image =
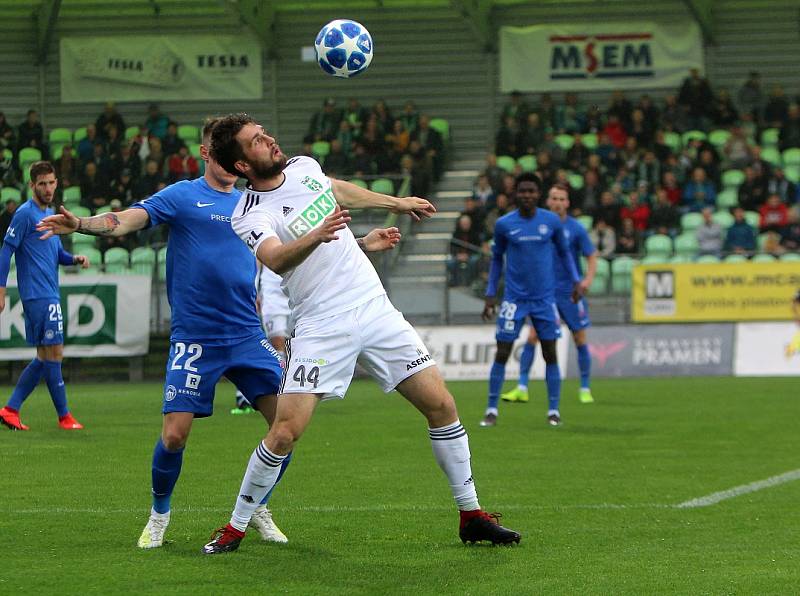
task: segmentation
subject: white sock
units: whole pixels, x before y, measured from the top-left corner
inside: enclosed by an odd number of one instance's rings
[[[518,384],[518,389],[522,391],[527,392],[527,388],[528,389],[526,385]]]
[[[498,408],[494,407],[488,407],[485,412],[485,416],[491,414],[495,415],[496,417],[498,414]]]
[[[548,412],[548,416],[555,415],[559,416],[560,418],[560,414],[559,410],[555,409],[549,409]]]
[[[151,508],[151,510],[150,517],[156,519],[169,521],[170,517],[170,510],[165,513],[159,513],[154,510],[156,509]]]
[[[439,466],[447,476],[453,495],[459,510],[467,511],[480,509],[471,470],[469,445],[467,434],[459,420],[449,425],[434,429],[429,428],[429,433],[435,458]]]
[[[283,462],[286,456],[276,455],[264,446],[263,442],[259,442],[249,461],[230,522],[231,526],[240,531],[245,532],[252,515],[268,492],[272,489],[275,484]]]

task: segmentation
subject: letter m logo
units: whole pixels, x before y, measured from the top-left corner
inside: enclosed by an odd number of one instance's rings
[[[646,275],[645,283],[646,287],[646,298],[674,298],[674,275],[672,271],[648,271]]]

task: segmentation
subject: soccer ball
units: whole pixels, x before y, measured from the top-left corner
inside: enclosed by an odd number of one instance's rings
[[[318,63],[322,70],[328,74],[337,77],[348,78],[358,75],[368,68],[372,60],[373,54],[373,44],[371,36],[367,29],[358,22],[346,19],[338,19],[326,24],[319,32],[315,40],[315,47]]]

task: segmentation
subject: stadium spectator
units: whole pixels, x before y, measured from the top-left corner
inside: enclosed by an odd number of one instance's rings
[[[569,134],[582,133],[585,129],[585,118],[583,109],[579,106],[578,95],[575,93],[565,93],[564,104],[556,108],[556,129],[563,134]]]
[[[698,167],[693,170],[691,180],[685,185],[683,193],[683,201],[684,209],[688,211],[700,212],[705,207],[709,207],[714,208],[716,204],[716,192],[713,184],[707,179],[706,172],[703,168]]]
[[[0,216],[0,238],[4,238],[13,218],[13,216],[18,206],[17,203],[14,199],[8,199],[5,203],[5,207]],[[2,240],[0,240],[0,244],[2,244]]]
[[[780,233],[788,223],[788,209],[785,203],[781,202],[781,197],[777,194],[769,194],[766,202],[759,210],[760,219],[759,226],[761,232],[774,231]]]
[[[169,118],[161,112],[159,106],[156,104],[151,104],[148,109],[148,116],[144,124],[144,134],[147,136],[155,136],[161,139],[166,135],[169,122],[170,122]]]
[[[13,154],[9,148],[8,153],[4,150],[0,151],[0,185],[5,186],[16,186],[18,177],[14,164]]]
[[[644,120],[653,128],[653,130],[657,129],[660,121],[660,111],[648,94],[643,94],[635,108],[641,110],[644,116]]]
[[[702,214],[703,220],[701,225],[697,228],[695,233],[698,243],[699,255],[711,255],[719,257],[722,252],[724,241],[724,234],[721,226],[713,220],[713,209],[707,207],[702,210]]]
[[[97,241],[101,252],[105,254],[106,251],[111,248],[123,248],[130,251],[135,245],[135,234],[131,233],[120,236],[100,236]],[[122,211],[123,204],[120,199],[114,198],[109,202],[109,206],[112,212],[117,213]]]
[[[785,95],[783,88],[779,85],[775,85],[770,94],[764,109],[764,124],[766,127],[781,128],[787,117],[789,106],[789,102]]]
[[[199,165],[196,159],[190,154],[185,144],[181,144],[177,153],[172,155],[169,159],[168,164],[169,178],[169,182],[172,183],[183,180],[191,180],[199,176]]]
[[[786,248],[781,243],[781,236],[777,231],[771,230],[765,233],[764,236],[763,243],[760,250],[764,253],[769,254],[773,256],[778,257],[786,252]]]
[[[136,186],[136,199],[146,198],[154,194],[159,190],[166,187],[166,181],[161,174],[161,170],[157,161],[148,159],[145,165],[145,169],[144,173],[140,178]]]
[[[736,123],[739,119],[739,115],[727,89],[722,88],[718,92],[713,102],[710,115],[713,123],[718,127],[722,128],[726,128]]]
[[[351,164],[352,172],[355,176],[369,176],[375,174],[375,167],[373,158],[366,151],[363,145],[359,142],[353,142],[354,154]],[[419,153],[420,150],[414,151],[415,147],[415,143],[410,143],[409,147],[411,156]],[[420,149],[418,142],[415,148]]]
[[[343,151],[341,142],[337,139],[333,139],[330,143],[330,151],[325,157],[323,163],[323,168],[326,173],[333,176],[340,176],[350,174],[350,161],[346,153]]]
[[[629,134],[636,139],[638,146],[646,148],[650,147],[653,142],[655,134],[654,121],[650,121],[646,120],[644,112],[639,109],[634,109],[631,115],[631,123],[628,129]]]
[[[531,111],[530,106],[525,102],[521,93],[517,91],[513,91],[510,95],[507,103],[502,107],[500,119],[500,124],[505,124],[507,118],[511,118],[515,120],[521,125],[527,120],[528,115]]]
[[[503,179],[505,175],[505,171],[497,165],[497,156],[493,153],[489,153],[486,158],[486,166],[484,167],[483,174],[487,176],[490,184],[495,191],[496,192],[500,192],[503,188]]]
[[[744,210],[740,207],[736,207],[733,212],[734,218],[734,222],[728,230],[727,233],[724,247],[726,251],[732,252],[738,254],[750,254],[755,251],[756,245],[756,237],[753,228],[746,222]]]
[[[39,120],[39,115],[37,111],[33,109],[29,109],[27,113],[26,118],[18,127],[18,149],[33,147],[38,149],[45,153],[44,138],[44,130]]]
[[[611,229],[615,231],[621,227],[620,206],[612,192],[607,190],[602,193],[600,203],[593,215],[595,224],[600,220],[607,224]]]
[[[113,172],[115,165],[119,162],[120,158],[121,147],[123,140],[120,136],[119,129],[113,124],[107,127],[107,136],[105,140],[105,152],[112,165],[110,166]]]
[[[98,169],[97,165],[94,161],[90,161],[85,164],[80,183],[81,191],[81,203],[83,206],[93,210],[106,205],[110,191],[108,179]]]
[[[411,154],[406,154],[401,157],[400,164],[400,175],[410,177],[411,193],[412,196],[426,196],[429,192],[431,181],[430,171],[423,165],[417,162]]]
[[[709,83],[700,73],[697,68],[691,68],[689,76],[683,82],[678,95],[678,104],[685,108],[688,118],[688,125],[690,129],[707,130],[714,96]]]
[[[521,155],[528,154],[535,155],[543,143],[545,138],[545,129],[541,124],[539,114],[531,111],[528,115],[523,128],[519,132],[515,146]]]
[[[648,189],[653,189],[658,185],[661,179],[661,171],[662,173],[661,163],[658,159],[655,152],[651,150],[644,151],[643,158],[639,161],[637,172],[636,172],[638,183],[645,183]]]
[[[761,155],[761,147],[757,146],[751,146],[752,157],[751,166],[754,170],[757,177],[761,178],[765,181],[769,179],[772,175],[773,167],[771,163],[763,159]]]
[[[137,152],[127,143],[123,143],[120,148],[120,152],[119,159],[114,168],[117,173],[127,169],[129,172],[131,177],[134,182],[138,180],[141,174],[141,160]]]
[[[721,171],[714,152],[710,149],[705,148],[700,150],[697,162],[693,164],[693,168],[701,168],[705,171],[706,177],[714,186],[716,192],[721,189]]]
[[[748,140],[742,127],[737,125],[731,128],[731,135],[723,147],[723,153],[730,167],[737,169],[742,169],[751,163],[753,156]]]
[[[475,231],[480,234],[484,228],[487,211],[486,207],[472,196],[468,196],[465,200],[463,209],[461,213],[463,215],[469,215]]]
[[[623,206],[620,211],[620,215],[622,219],[631,219],[637,232],[643,232],[647,230],[649,226],[649,219],[652,212],[646,202],[640,201],[639,194],[636,190],[628,195],[628,205]]]
[[[353,143],[356,138],[351,124],[348,120],[344,119],[339,124],[339,128],[336,135],[335,140],[338,140],[342,148],[342,150],[349,158],[353,153]]]
[[[163,172],[165,167],[167,156],[163,149],[162,143],[160,138],[156,136],[149,136],[145,151],[146,152],[145,159],[147,160],[156,162],[159,172]]]
[[[384,147],[385,143],[383,134],[377,116],[372,114],[367,121],[359,138],[360,143],[368,154],[374,159],[384,152]],[[379,167],[378,171],[381,171]]]
[[[677,95],[668,95],[665,99],[665,103],[661,115],[661,122],[662,126],[665,130],[674,132],[681,133],[687,130],[688,124],[685,110],[678,102]]]
[[[494,230],[497,219],[508,213],[511,208],[511,203],[507,194],[503,193],[499,193],[496,198],[494,207],[490,209],[486,215],[484,226],[484,233],[486,238],[489,239],[493,238],[494,234]]]
[[[797,201],[797,185],[786,179],[784,169],[777,167],[773,171],[772,175],[768,180],[766,186],[766,192],[769,194],[776,194],[780,197],[781,201],[788,205],[793,204]]]
[[[650,226],[656,233],[675,236],[679,227],[680,217],[680,213],[670,200],[666,190],[662,187],[658,187],[655,192],[656,202],[651,214],[650,221]]]
[[[341,118],[341,114],[336,108],[336,102],[334,98],[329,97],[324,100],[322,110],[313,114],[309,126],[308,132],[303,142],[311,142],[323,140],[329,141],[336,136]]]
[[[603,119],[603,115],[598,105],[591,105],[587,110],[585,114],[585,119],[584,130],[581,132],[588,133],[598,133],[602,127]]]
[[[373,104],[372,113],[376,117],[379,128],[382,134],[384,134],[392,130],[394,121],[394,118],[385,100],[383,99],[379,99]]]
[[[599,157],[604,168],[610,173],[615,173],[619,165],[620,155],[617,147],[613,144],[609,135],[605,132],[601,132],[598,137],[598,145],[595,152]]]
[[[357,98],[352,97],[348,99],[347,106],[342,116],[342,121],[346,121],[354,135],[358,136],[363,128],[369,117],[370,111],[366,108],[362,106]],[[335,106],[335,103],[331,105]]]
[[[616,114],[609,114],[607,122],[603,129],[603,134],[607,135],[609,141],[616,149],[620,149],[625,146],[627,139],[627,133],[624,125]]]
[[[543,127],[547,129],[554,129],[556,124],[556,108],[551,96],[549,93],[542,93],[538,105],[532,110],[539,114],[540,121]],[[518,122],[523,122],[527,119],[524,115]]]
[[[574,193],[574,198],[570,197],[570,204],[571,214],[576,217],[585,213],[592,214],[600,203],[600,197],[604,189],[596,170],[591,169],[587,169],[584,175],[583,186]]]
[[[97,135],[97,131],[94,124],[90,124],[86,126],[86,136],[79,141],[77,149],[80,161],[85,163],[93,158],[95,143],[101,142]]]
[[[614,90],[611,99],[607,112],[609,119],[613,116],[627,129],[631,124],[633,107],[630,101],[625,96],[623,91],[619,90]]]
[[[616,250],[616,235],[614,229],[607,224],[604,219],[595,219],[593,227],[589,234],[592,242],[596,248],[599,256],[606,258],[613,256]]]
[[[756,176],[755,168],[749,166],[744,168],[745,179],[738,189],[738,204],[746,210],[757,211],[766,200],[767,192],[767,187],[764,179]]]
[[[754,121],[757,123],[761,121],[762,111],[764,104],[764,95],[761,86],[761,80],[760,73],[756,71],[751,71],[748,78],[743,84],[739,90],[738,95],[738,102],[743,114],[747,113],[752,115]]]
[[[447,265],[449,276],[449,285],[454,286],[467,286],[472,282],[476,274],[478,262],[481,257],[480,247],[481,243],[481,233],[468,214],[464,213],[458,219],[450,243],[450,255],[447,261]]]
[[[784,229],[781,241],[782,245],[789,251],[798,252],[800,251],[800,208],[796,207],[790,210],[788,218],[788,224]]]
[[[567,151],[566,155],[567,167],[571,170],[577,172],[582,170],[591,152],[584,144],[582,136],[578,133],[574,134],[574,139],[572,147]]]
[[[497,194],[490,184],[487,174],[480,174],[473,188],[472,197],[481,204],[490,208],[493,206]]]
[[[8,148],[13,150],[16,146],[16,136],[13,127],[8,122],[4,113],[0,111],[0,153],[4,149]]]
[[[403,109],[397,119],[402,123],[404,129],[410,133],[418,128],[419,118],[419,113],[415,103],[409,100],[404,103]]]
[[[94,144],[92,157],[85,163],[93,162],[97,168],[98,174],[106,180],[111,180],[113,173],[113,166],[111,161],[105,153],[105,147],[103,143],[98,141]]]
[[[786,119],[780,129],[779,136],[779,147],[782,152],[787,149],[800,147],[800,106],[793,104],[788,109]]]
[[[398,155],[398,157],[406,152],[410,139],[410,134],[408,130],[404,128],[403,122],[399,120],[394,121],[392,130],[385,135],[385,141],[389,151]]]
[[[117,179],[112,183],[112,187],[109,195],[113,201],[118,200],[120,204],[127,207],[137,200],[136,188],[136,182],[132,175],[132,172],[126,168],[121,170]]]
[[[550,153],[546,151],[540,151],[537,157],[537,166],[536,173],[542,181],[543,194],[546,194],[546,190],[554,183],[557,170]],[[505,186],[503,190],[509,195],[509,197],[513,196],[513,191],[510,190],[507,178],[504,182]]]
[[[640,249],[640,234],[635,228],[633,220],[626,216],[622,221],[620,233],[616,236],[616,245],[615,254],[638,254]]]
[[[410,138],[411,141],[417,141],[424,149],[431,162],[433,169],[433,175],[436,180],[440,179],[444,164],[444,146],[442,138],[439,132],[430,127],[430,116],[423,114],[420,116],[418,128],[411,133]]]
[[[657,130],[655,134],[654,140],[652,148],[659,162],[663,163],[672,155],[672,151],[665,141],[665,134],[663,130]]]
[[[98,136],[105,140],[109,138],[109,131],[111,126],[116,127],[117,131],[125,132],[126,128],[124,120],[117,110],[114,102],[107,102],[102,113],[97,117],[95,124]]]
[[[519,156],[517,144],[520,137],[520,128],[516,119],[511,117],[506,117],[505,121],[496,134],[495,143],[495,153],[498,155],[505,155],[515,157]]]
[[[167,128],[166,134],[160,140],[164,156],[168,159],[172,156],[178,153],[181,147],[185,145],[184,141],[178,135],[178,125],[174,122],[170,122]]]
[[[79,171],[80,169],[78,161],[73,155],[72,145],[67,144],[62,149],[61,156],[52,163],[54,165],[59,187],[64,188],[75,185],[79,183]]]

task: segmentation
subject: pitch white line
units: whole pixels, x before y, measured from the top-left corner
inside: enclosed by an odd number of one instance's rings
[[[674,506],[679,509],[688,508],[695,508],[709,506],[725,500],[779,485],[796,480],[800,480],[800,468],[795,470],[771,477],[766,479],[735,487],[683,502]]]

